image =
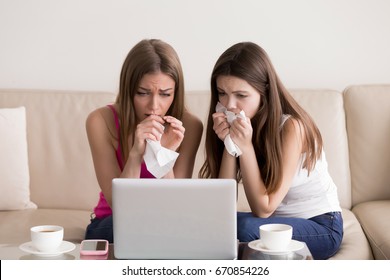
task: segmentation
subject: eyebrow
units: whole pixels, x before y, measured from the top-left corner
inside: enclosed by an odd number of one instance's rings
[[[235,90],[237,91],[232,91],[232,93],[244,93],[248,94],[250,92],[243,90]],[[219,87],[217,87],[218,92],[219,91],[223,91],[224,93],[224,90]]]
[[[168,88],[166,89],[159,89],[159,92],[166,92],[174,89],[172,88]],[[151,90],[140,86],[139,89],[143,90],[147,92],[151,92]]]

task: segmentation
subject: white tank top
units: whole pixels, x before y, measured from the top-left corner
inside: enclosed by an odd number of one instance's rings
[[[337,193],[337,188],[332,179],[328,171],[328,166],[325,155],[325,152],[322,150],[321,158],[317,161],[315,166],[308,177],[308,171],[302,167],[305,158],[305,154],[301,155],[300,163],[298,167],[289,190],[282,202],[273,214],[273,216],[286,217],[309,218],[329,212],[341,211]],[[289,117],[289,115],[283,115],[282,122],[282,126]]]

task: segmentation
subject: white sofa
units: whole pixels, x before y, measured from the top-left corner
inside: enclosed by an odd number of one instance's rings
[[[92,210],[98,199],[99,188],[95,175],[85,130],[85,121],[88,114],[96,108],[111,103],[115,100],[116,94],[108,92],[79,92],[73,91],[0,89],[0,108],[13,108],[21,106],[26,107],[28,163],[28,179],[31,201],[37,205],[36,209],[3,210],[0,204],[0,244],[19,244],[29,240],[29,228],[34,225],[43,224],[59,224],[65,227],[65,240],[79,243],[83,238]],[[350,86],[342,92],[334,90],[313,89],[291,90],[294,97],[312,116],[318,125],[322,133],[330,171],[337,185],[343,211],[345,233],[341,249],[332,259],[390,259],[389,221],[390,209],[390,122],[390,85],[371,85],[369,86]],[[199,116],[206,126],[206,118],[210,96],[208,91],[186,93],[186,101],[190,110]],[[241,185],[239,186],[238,211],[250,211]],[[194,176],[195,178],[204,158],[204,136],[196,160]],[[11,193],[0,177],[0,191]]]

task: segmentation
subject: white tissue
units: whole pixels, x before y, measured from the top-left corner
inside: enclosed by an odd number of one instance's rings
[[[227,110],[227,108],[223,106],[219,101],[216,106],[216,112],[222,112],[226,115],[228,124],[229,123],[230,125],[235,119],[240,118],[246,121],[246,117],[244,112],[242,109],[237,115],[233,112]],[[229,154],[236,157],[241,156],[242,152],[239,148],[233,141],[230,136],[230,134],[228,134],[225,138],[224,143],[225,147]]]
[[[174,151],[173,151],[161,146],[160,142],[148,139],[147,139],[146,147],[144,157],[144,161],[148,170],[151,174],[157,178],[161,178],[167,174],[173,167],[177,158],[180,154]]]

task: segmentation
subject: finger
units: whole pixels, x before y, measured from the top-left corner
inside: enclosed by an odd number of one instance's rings
[[[213,128],[216,133],[220,133],[222,131],[226,129],[229,129],[230,127],[229,123],[225,121],[223,122],[218,124],[214,124]]]
[[[175,129],[174,128],[172,132],[176,135],[180,137],[179,138],[180,140],[184,139],[184,131],[179,130]]]
[[[154,141],[160,141],[160,137],[155,135],[156,134],[150,133],[145,133],[145,140],[148,139]]]
[[[236,129],[240,130],[245,129],[245,121],[241,120],[243,119],[237,118],[238,119],[234,120],[231,126],[235,128]]]
[[[179,125],[182,125],[182,122],[179,120],[171,116],[165,116],[164,115],[163,120],[169,123],[175,123]]]
[[[173,122],[168,124],[174,129],[177,129],[182,131],[186,130],[185,129],[182,124],[182,122]]]
[[[175,123],[174,126],[174,128],[172,129],[180,131],[184,136],[185,130],[184,126],[179,125],[178,127]]]
[[[147,139],[155,141],[159,141],[160,140],[158,134],[152,132],[146,131],[140,133],[138,139],[142,142],[146,140]]]
[[[167,131],[165,132],[163,137],[167,137],[167,139],[175,139],[176,136],[177,138],[177,135],[180,135],[181,138],[184,138],[185,130],[183,126],[181,129],[171,128]]]
[[[233,122],[231,129],[232,138],[235,137],[245,138],[249,137],[252,133],[251,125],[242,120],[240,121],[238,120]]]
[[[165,127],[176,129],[178,129],[184,133],[185,129],[183,126],[183,122],[175,118],[170,116],[166,116],[165,118],[164,116],[164,120],[166,120],[166,124],[168,124],[169,125]],[[166,130],[165,132],[167,132]]]
[[[148,120],[141,122],[136,128],[145,131],[156,131],[160,134],[162,134],[164,131],[164,125],[157,120],[153,119],[148,119]]]
[[[162,124],[166,123],[165,122],[165,121],[162,116],[156,115],[150,115],[146,118],[144,119],[147,120],[154,120]]]
[[[161,139],[161,136],[163,132],[162,128],[158,126],[157,127],[151,126],[144,126],[138,125],[137,128],[136,134],[141,141],[143,141],[146,139],[148,139],[158,141]]]
[[[230,132],[230,128],[226,127],[227,128],[220,129],[215,131],[215,132],[219,139],[221,139],[223,142],[225,138]]]
[[[222,122],[227,120],[225,119],[227,119],[225,114],[223,113],[214,113],[212,116],[213,121],[214,123],[217,122]]]
[[[244,133],[245,129],[237,123],[233,124],[230,131],[233,138],[233,136],[236,137],[240,137],[245,134]]]

